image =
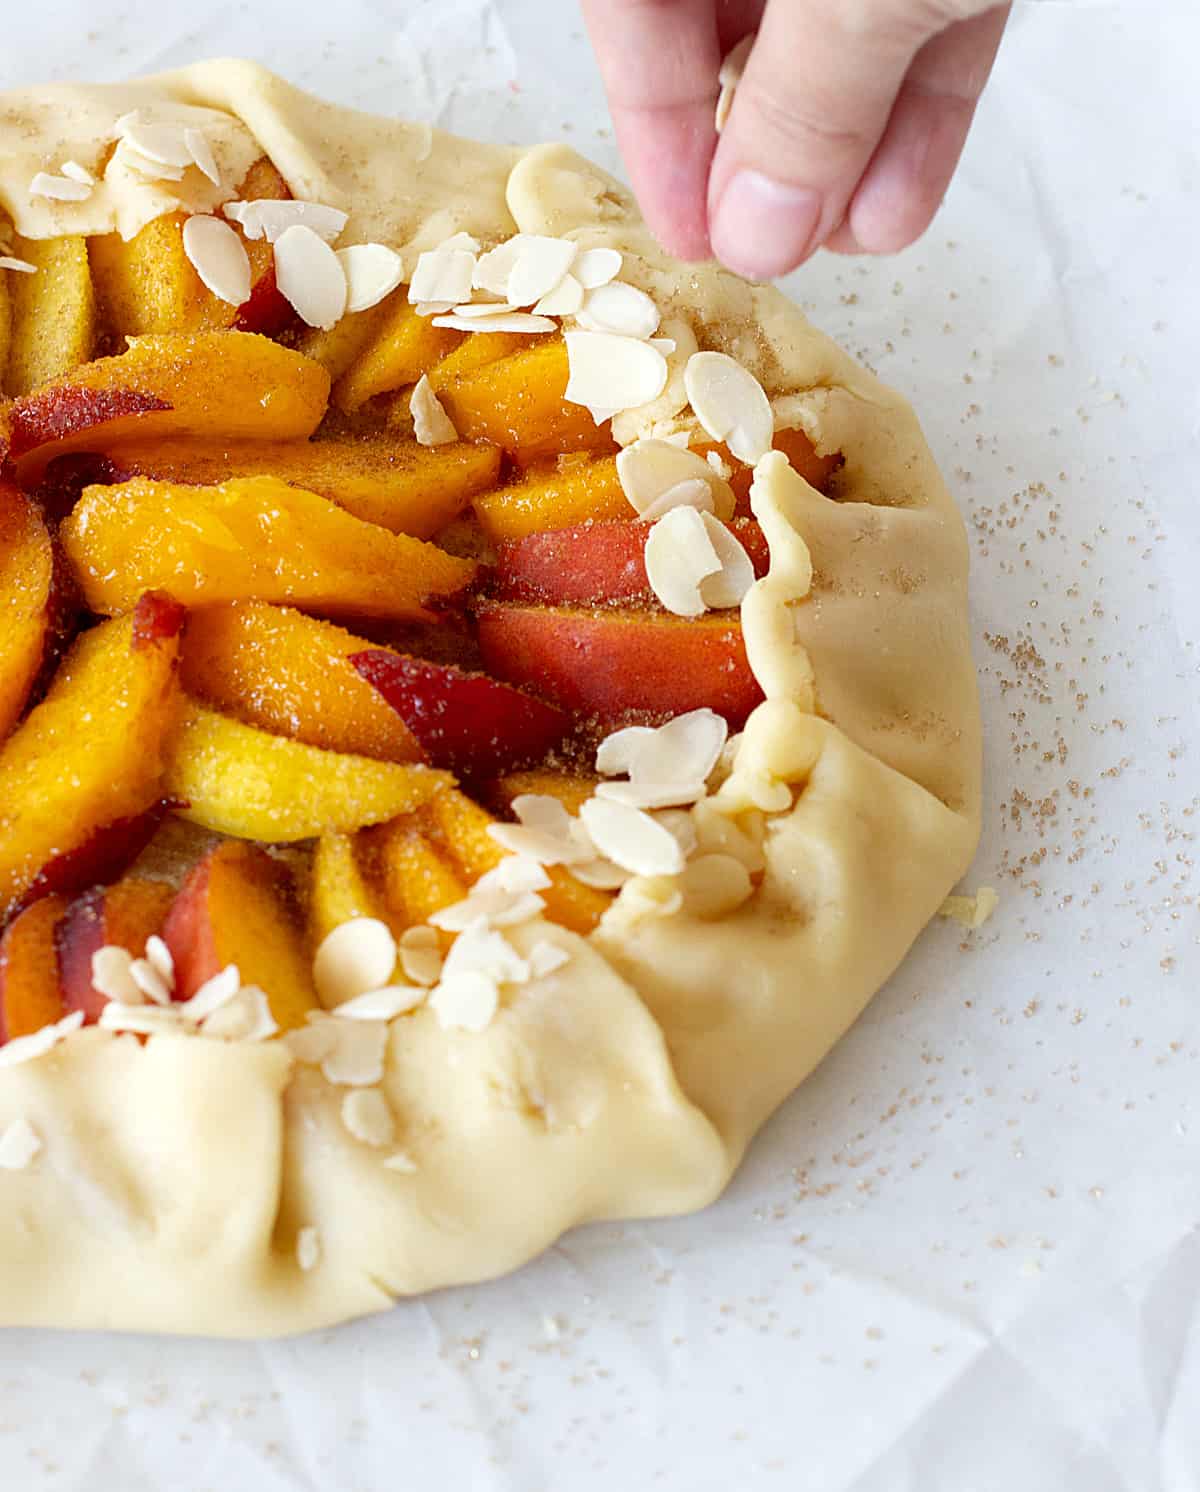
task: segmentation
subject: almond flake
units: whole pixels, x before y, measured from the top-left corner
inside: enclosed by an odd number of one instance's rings
[[[527,235],[517,234],[479,256],[472,277],[473,287],[507,299],[508,279],[526,240]]]
[[[411,984],[385,986],[362,994],[337,1006],[338,1019],[389,1021],[414,1009],[422,1003],[426,996],[426,991]]]
[[[461,1029],[478,1032],[487,1029],[499,1008],[499,988],[495,979],[481,972],[465,971],[449,977],[445,976],[431,994],[429,1002],[443,1029]]]
[[[756,33],[750,33],[739,41],[724,58],[718,71],[718,81],[720,88],[715,117],[715,128],[719,134],[727,122],[738,85],[751,50],[756,39]]]
[[[565,332],[564,340],[567,345],[570,374],[564,397],[569,401],[602,410],[621,410],[638,407],[656,398],[667,384],[668,365],[662,353],[645,342],[609,333],[586,331]]]
[[[432,324],[439,327],[467,332],[505,332],[531,335],[556,330],[556,323],[547,317],[521,312],[514,312],[485,318],[450,315],[435,315]]]
[[[185,220],[182,237],[184,252],[206,288],[221,300],[235,306],[242,306],[250,297],[252,282],[251,267],[243,241],[231,226],[214,216],[194,215]]]
[[[96,992],[109,999],[133,1005],[142,1003],[142,992],[132,976],[133,957],[125,948],[114,945],[106,945],[93,952],[91,960],[91,983]]]
[[[23,273],[36,273],[37,267],[25,260],[9,255],[2,255],[0,259],[0,269]]]
[[[433,301],[431,302],[419,302],[415,304],[414,309],[419,317],[430,317],[447,313],[453,310],[453,303],[444,301]]]
[[[701,518],[720,563],[719,571],[701,580],[699,590],[705,605],[711,609],[727,609],[739,606],[755,582],[754,566],[739,539],[723,524],[710,514],[702,513]]]
[[[413,422],[415,440],[423,446],[430,447],[457,442],[458,432],[430,384],[427,376],[423,373],[415,386],[410,397],[409,406]]]
[[[737,459],[752,466],[772,448],[774,422],[770,403],[761,385],[739,362],[724,353],[705,351],[694,353],[688,361],[684,376],[685,388],[694,413],[705,431],[716,441],[723,442]]]
[[[244,985],[234,997],[205,1018],[200,1025],[201,1034],[209,1038],[251,1042],[264,1040],[276,1034],[280,1029],[271,1012],[268,997],[262,989],[254,985]]]
[[[712,496],[712,511],[720,518],[732,517],[735,507],[735,498],[731,487],[699,454],[662,439],[645,437],[632,442],[617,454],[618,479],[631,505],[642,517],[666,494],[685,481],[703,481],[709,486]]]
[[[403,281],[403,262],[400,255],[385,245],[376,242],[351,246],[336,252],[348,285],[347,313],[358,313],[377,305],[397,288]]]
[[[490,928],[483,919],[478,919],[461,932],[446,957],[442,982],[465,973],[482,973],[499,982],[524,984],[529,978],[529,966],[501,933]]]
[[[141,993],[159,1006],[170,1004],[171,999],[171,990],[158,971],[146,958],[132,960],[129,971],[133,982]]]
[[[151,159],[135,149],[126,141],[122,140],[118,146],[113,158],[148,180],[155,181],[181,182],[184,175],[184,168],[162,163]]]
[[[33,178],[29,187],[29,195],[36,197],[42,197],[52,200],[66,202],[78,202],[87,200],[93,192],[93,186],[62,176],[58,176],[39,171]]]
[[[306,1226],[299,1229],[296,1239],[296,1256],[299,1267],[303,1272],[308,1272],[315,1268],[321,1257],[320,1235],[314,1226]]]
[[[561,836],[540,828],[503,823],[488,825],[488,834],[495,842],[515,856],[531,859],[543,865],[570,865],[589,858],[589,852],[565,836]]]
[[[703,521],[707,516],[688,506],[672,510],[653,525],[645,545],[645,568],[650,587],[663,606],[672,614],[689,617],[702,615],[707,608],[701,592],[701,581],[720,572],[721,562]]]
[[[132,115],[125,116],[118,124],[121,138],[144,158],[155,163],[177,168],[185,168],[193,164],[193,156],[186,139],[186,131],[180,125],[166,124],[156,125],[142,120],[136,110]]]
[[[644,339],[653,337],[660,323],[660,313],[652,298],[639,289],[627,283],[615,281],[590,291],[582,309],[577,316],[578,324],[586,329]]]
[[[187,1021],[198,1024],[235,997],[240,989],[240,973],[236,965],[227,965],[198,988],[191,998],[179,1006],[180,1013]]]
[[[753,893],[753,884],[748,870],[738,858],[722,853],[710,853],[695,858],[688,864],[679,883],[685,911],[690,915],[705,920],[714,920],[730,913],[745,903]]]
[[[465,231],[460,230],[442,241],[439,247],[446,250],[452,250],[468,252],[475,256],[479,255],[481,246],[477,238]]]
[[[419,1168],[408,1154],[402,1151],[397,1151],[385,1159],[382,1163],[385,1168],[404,1174],[415,1174]]]
[[[529,892],[512,892],[492,884],[493,886],[472,888],[467,898],[437,911],[428,918],[430,924],[445,931],[461,933],[480,920],[498,927],[517,925],[540,915],[546,905],[541,897]]]
[[[470,250],[444,247],[420,253],[409,286],[407,299],[410,303],[442,301],[454,304],[470,300],[476,257]]]
[[[345,212],[319,203],[289,199],[255,199],[225,203],[221,211],[227,218],[240,224],[246,237],[252,240],[265,239],[274,245],[293,226],[304,226],[330,245],[340,237],[349,218]]]
[[[312,229],[297,223],[286,230],[275,242],[275,271],[278,290],[308,326],[330,330],[345,314],[347,299],[347,281],[341,265],[330,245]]]
[[[496,867],[479,878],[475,884],[474,890],[495,888],[514,894],[537,892],[548,888],[552,883],[541,864],[534,859],[516,854],[509,854]]]
[[[167,944],[160,935],[154,934],[146,940],[145,951],[146,959],[156,970],[167,985],[173,989],[175,981],[175,970],[173,957]]]
[[[594,889],[605,890],[620,890],[630,878],[631,873],[603,858],[598,858],[576,865],[572,865],[571,874],[574,879]]]
[[[392,1144],[395,1139],[395,1121],[385,1096],[378,1087],[355,1089],[343,1098],[340,1111],[343,1125],[354,1138],[372,1147],[381,1148]]]
[[[313,965],[313,976],[318,996],[326,1007],[336,1006],[359,995],[387,986],[395,969],[397,953],[395,940],[388,925],[377,918],[357,917],[342,923],[328,934],[317,949]]]
[[[570,955],[566,950],[546,939],[535,944],[531,950],[529,958],[530,969],[533,978],[545,978],[570,962]]]
[[[703,780],[671,784],[665,783],[606,782],[597,785],[596,796],[603,799],[636,808],[648,810],[670,808],[695,802],[706,793]]]
[[[654,813],[654,819],[675,837],[685,858],[691,855],[697,848],[698,838],[691,812],[683,808],[673,807]]]
[[[585,249],[579,254],[573,266],[573,274],[585,290],[595,289],[612,281],[620,272],[623,257],[619,251],[606,247]]]
[[[736,91],[734,87],[724,84],[720,89],[714,115],[714,126],[717,133],[722,133],[728,121]]]
[[[555,288],[540,298],[533,307],[535,313],[550,316],[564,316],[577,314],[584,303],[585,292],[581,282],[572,274],[566,274]]]
[[[202,130],[192,127],[184,127],[184,142],[193,163],[215,186],[221,187],[221,175],[209,141]]]
[[[60,168],[62,176],[79,183],[92,187],[96,185],[96,179],[92,172],[75,160],[66,160]]]
[[[427,926],[417,926],[407,929],[402,935],[399,942],[400,964],[405,977],[417,985],[429,987],[436,984],[441,974],[443,963],[440,940],[435,929]]]
[[[42,1149],[42,1141],[29,1121],[23,1118],[18,1118],[6,1127],[0,1137],[0,1169],[12,1171],[25,1169]]]
[[[13,1038],[0,1048],[0,1068],[17,1065],[45,1054],[83,1024],[84,1016],[82,1011],[75,1011],[55,1023],[44,1027],[28,1036]]]
[[[495,315],[504,315],[517,311],[518,307],[507,301],[478,301],[464,303],[450,308],[455,316],[465,319],[483,319]]]
[[[709,483],[697,478],[687,478],[666,490],[647,507],[640,516],[644,522],[655,522],[673,509],[681,507],[691,507],[703,512],[714,513],[713,487]]]
[[[112,1031],[145,1035],[171,1034],[186,1034],[187,1029],[180,1008],[174,1005],[166,1007],[110,1001],[102,1009],[97,1023],[101,1029]]]
[[[530,305],[556,288],[570,269],[578,252],[577,244],[569,240],[539,235],[526,235],[518,251],[507,280],[506,298],[518,306]]]
[[[717,477],[727,483],[732,475],[732,466],[715,450],[710,450],[705,455],[705,460]]]
[[[684,869],[685,857],[676,837],[647,813],[635,808],[593,797],[581,808],[581,816],[599,852],[619,866],[639,876],[673,876]]]
[[[344,1021],[336,1017],[326,1017],[322,1024],[333,1032],[332,1044],[320,1061],[321,1071],[330,1083],[346,1086],[373,1086],[382,1081],[389,1027],[383,1022],[356,1020]]]

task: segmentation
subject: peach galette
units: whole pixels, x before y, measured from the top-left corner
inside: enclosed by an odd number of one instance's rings
[[[966,630],[964,532],[908,407],[812,328],[775,290],[663,257],[618,184],[562,146],[504,150],[334,108],[247,64],[223,62],[118,87],[49,88],[6,97],[0,119],[0,440],[0,1202],[19,1223],[0,1234],[0,1320],[251,1335],[303,1329],[383,1307],[397,1296],[512,1269],[580,1220],[690,1210],[719,1193],[759,1124],[816,1064],[895,966],[970,860],[978,822],[978,717]]]

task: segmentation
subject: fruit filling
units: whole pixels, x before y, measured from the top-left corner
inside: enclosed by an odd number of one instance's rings
[[[36,1054],[82,1022],[144,1037],[163,1032],[255,1041],[288,1032],[297,1055],[353,1087],[377,1080],[384,1023],[427,1005],[446,1029],[483,1030],[514,985],[569,972],[571,934],[589,935],[631,882],[658,914],[729,915],[752,897],[762,872],[763,813],[713,808],[740,730],[763,697],[743,640],[740,603],[772,563],[749,497],[752,468],[772,447],[812,486],[828,492],[841,464],[798,429],[775,429],[771,405],[751,373],[717,350],[678,355],[651,296],[623,278],[620,252],[527,233],[486,245],[462,233],[414,257],[382,243],[341,245],[346,214],[296,199],[265,158],[208,214],[167,213],[133,235],[0,243],[0,368],[4,383],[0,535],[0,1063]],[[201,131],[126,115],[116,150],[160,183],[219,172]],[[683,391],[661,432],[617,448],[612,416],[659,399],[670,380]],[[83,168],[30,184],[70,201],[93,189]]]

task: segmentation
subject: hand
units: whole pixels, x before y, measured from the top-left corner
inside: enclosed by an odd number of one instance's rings
[[[731,269],[759,279],[795,268],[821,246],[840,252],[893,252],[915,240],[929,224],[949,184],[998,47],[1010,7],[991,0],[581,0],[604,78],[620,146],[647,222],[667,249],[687,260],[715,255]],[[718,140],[714,120],[719,63],[740,39],[758,30],[726,127]]]

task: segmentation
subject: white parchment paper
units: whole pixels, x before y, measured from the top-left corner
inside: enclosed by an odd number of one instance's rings
[[[791,285],[812,316],[913,398],[972,528],[976,638],[988,732],[987,832],[970,885],[996,884],[1001,909],[979,933],[939,922],[848,1038],[766,1130],[725,1199],[693,1220],[581,1230],[514,1279],[402,1305],[386,1318],[267,1347],[25,1332],[0,1333],[0,1486],[9,1489],[204,1492],[667,1489],[841,1492],[1187,1492],[1200,1486],[1200,923],[1196,902],[1200,601],[1200,297],[1197,285],[1200,18],[1192,0],[1032,0],[1019,7],[959,179],[928,239],[896,260],[865,263],[822,257]],[[0,87],[65,76],[110,78],[219,54],[250,54],[324,94],[471,133],[527,142],[559,135],[615,167],[599,86],[570,0],[262,0],[183,7],[44,0],[5,11]]]

